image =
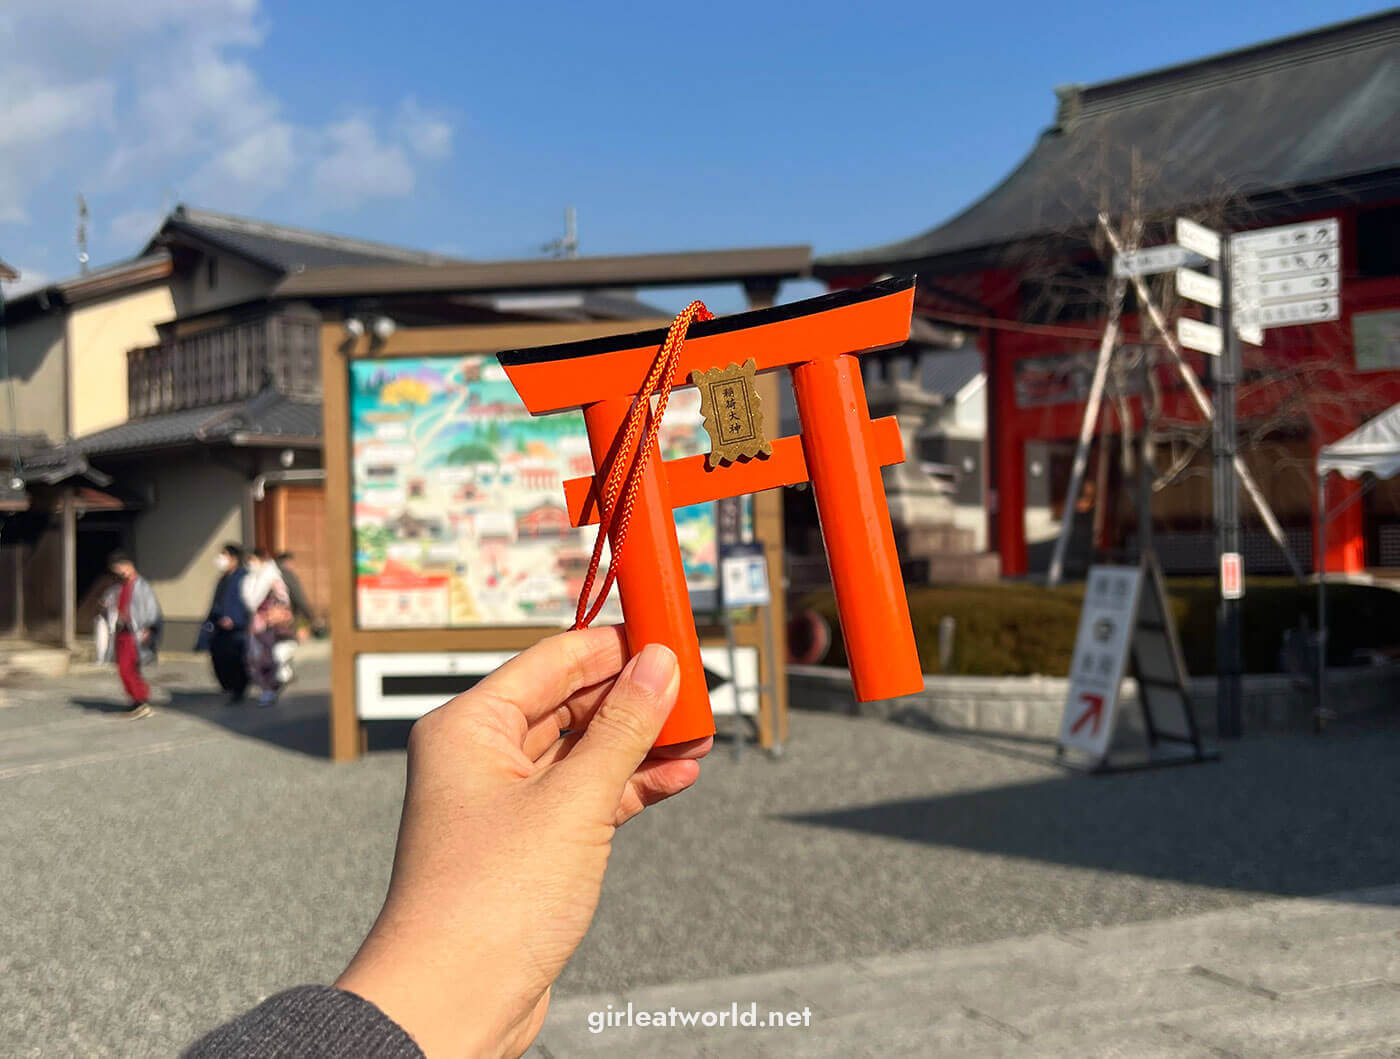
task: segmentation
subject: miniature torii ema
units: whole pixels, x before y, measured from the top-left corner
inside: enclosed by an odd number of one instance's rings
[[[612,548],[630,654],[655,641],[668,645],[678,656],[681,676],[679,698],[656,743],[660,747],[712,736],[715,730],[674,520],[673,508],[810,481],[816,499],[855,695],[862,702],[921,692],[923,681],[881,476],[881,466],[903,462],[902,443],[894,417],[870,419],[857,355],[902,346],[909,338],[915,280],[905,277],[772,308],[692,323],[680,347],[666,331],[651,331],[500,353],[499,360],[530,413],[540,415],[582,408],[596,474],[564,483],[567,511],[574,527],[599,523],[601,506]],[[652,431],[631,430],[628,421],[652,416],[648,380],[655,379],[659,355],[675,349],[666,381],[699,386],[712,452],[663,462]],[[788,367],[803,429],[795,436],[767,439],[754,374]],[[635,469],[627,500],[614,490],[618,465]],[[616,512],[625,508],[625,550],[618,552]]]

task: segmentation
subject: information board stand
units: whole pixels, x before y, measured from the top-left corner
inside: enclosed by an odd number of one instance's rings
[[[1090,570],[1071,669],[1071,679],[1056,755],[1069,766],[1098,773],[1218,760],[1219,753],[1204,746],[1187,685],[1187,673],[1167,601],[1163,576],[1154,556],[1149,552],[1137,566],[1094,566]],[[1136,751],[1113,751],[1122,680],[1129,672],[1136,679],[1146,747]]]
[[[455,462],[471,462],[476,439],[446,442],[454,422],[419,424],[434,395],[416,368],[400,370],[407,362],[441,357],[453,362],[481,361],[504,348],[601,337],[635,327],[636,321],[578,322],[402,327],[387,337],[348,336],[342,324],[324,323],[321,336],[329,564],[332,572],[331,751],[333,760],[350,761],[362,753],[368,722],[413,719],[467,687],[506,658],[565,627],[572,609],[552,623],[460,623],[466,600],[435,572],[413,568],[416,555],[433,561],[469,528],[478,542],[465,561],[478,557],[500,565],[507,538],[548,543],[568,530],[561,499],[514,515],[509,523],[494,514],[477,512],[473,526],[454,520],[480,491],[498,485],[478,474],[406,472],[402,464],[412,445],[423,451],[434,437]],[[716,713],[732,708],[757,717],[760,743],[768,748],[786,739],[786,683],[783,672],[785,616],[781,592],[766,605],[750,608],[721,623],[717,616],[697,629]],[[752,496],[752,538],[767,543],[768,582],[781,584],[782,517],[780,492],[772,490]],[[554,501],[560,476],[542,463],[542,445],[505,446],[501,468]],[[373,386],[391,414],[378,406],[359,417],[372,422],[374,437],[356,436],[355,386]],[[386,559],[370,558],[356,532],[378,518]],[[504,381],[483,400],[447,407],[466,416],[496,415],[488,405],[509,388]],[[521,579],[517,594],[534,606],[544,596],[535,576]],[[759,378],[761,399],[777,407],[777,375]],[[707,617],[719,609],[717,587],[701,605]],[[365,512],[371,485],[385,513]],[[742,522],[737,503],[726,512],[729,522]],[[442,513],[430,509],[438,493],[444,497]]]

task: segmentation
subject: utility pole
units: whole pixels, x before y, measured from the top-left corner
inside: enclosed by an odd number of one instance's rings
[[[1214,314],[1223,338],[1222,356],[1206,358],[1214,393],[1214,416],[1212,421],[1214,506],[1218,587],[1217,634],[1217,733],[1220,738],[1238,738],[1242,735],[1241,684],[1241,634],[1239,594],[1226,592],[1224,580],[1225,556],[1240,556],[1240,520],[1236,471],[1238,440],[1236,414],[1236,390],[1240,374],[1240,341],[1232,322],[1230,239],[1221,238],[1219,260],[1211,264],[1211,274],[1220,281],[1221,295],[1220,309]]]
[[[87,247],[87,233],[89,217],[89,210],[84,196],[80,192],[77,196],[77,211],[78,217],[76,229],[77,258],[80,268],[80,274],[88,273],[89,257]]]

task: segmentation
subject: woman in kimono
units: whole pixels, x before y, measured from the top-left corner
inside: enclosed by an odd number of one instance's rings
[[[295,637],[295,628],[288,589],[277,565],[265,548],[257,548],[248,558],[248,568],[241,585],[242,598],[250,616],[248,627],[248,673],[260,690],[258,706],[271,707],[277,703],[283,684],[280,671],[282,663],[277,650],[278,644]]]

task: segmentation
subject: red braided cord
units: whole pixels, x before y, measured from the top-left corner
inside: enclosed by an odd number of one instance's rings
[[[575,629],[587,628],[600,612],[615,582],[640,479],[656,440],[674,382],[674,375],[689,327],[693,321],[713,319],[713,315],[701,301],[693,301],[676,316],[658,353],[628,411],[621,444],[616,448],[599,496],[600,513],[598,533],[577,606]],[[612,540],[610,565],[602,586],[591,608],[588,603],[601,560],[603,545],[610,535]],[[644,421],[646,426],[641,445],[633,450]],[[659,396],[654,413],[650,407],[650,399],[654,392]]]

